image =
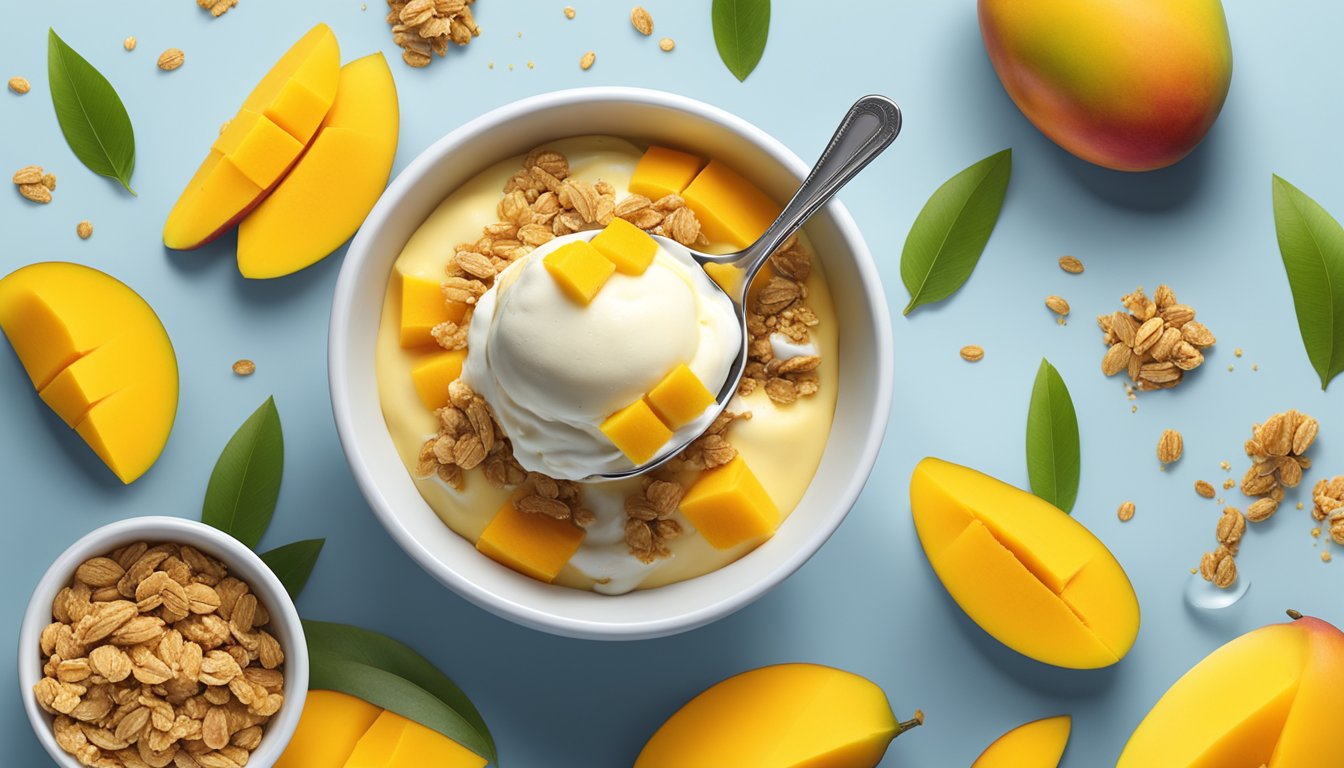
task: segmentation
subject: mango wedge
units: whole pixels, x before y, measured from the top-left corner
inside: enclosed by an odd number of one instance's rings
[[[977,759],[970,768],[1057,768],[1067,745],[1071,729],[1071,717],[1064,715],[1029,722],[1006,733],[994,742]]]
[[[329,691],[309,691],[297,730],[285,751],[275,764],[275,768],[484,768],[486,760],[437,732],[401,716],[344,693]]]
[[[1076,520],[1039,498],[976,471],[928,457],[916,467],[911,483],[911,504],[916,529],[929,562],[952,598],[982,629],[1012,649],[1038,661],[1067,668],[1088,669],[1113,665],[1126,655],[1136,638],[1140,617],[1138,600],[1123,569],[1103,544]]]

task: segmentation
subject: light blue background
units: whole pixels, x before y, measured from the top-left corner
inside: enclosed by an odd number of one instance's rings
[[[1252,423],[1291,406],[1316,415],[1324,424],[1306,485],[1344,467],[1338,392],[1322,393],[1300,343],[1271,221],[1270,173],[1279,172],[1337,213],[1344,213],[1337,89],[1344,7],[1329,2],[1228,3],[1236,66],[1231,96],[1208,141],[1177,168],[1138,177],[1103,171],[1067,156],[1033,129],[1003,93],[982,51],[973,2],[778,2],[765,60],[745,85],[735,81],[714,55],[707,1],[643,0],[657,22],[653,40],[631,31],[627,2],[573,0],[578,19],[563,19],[564,0],[480,0],[481,38],[421,71],[394,64],[404,114],[397,170],[446,131],[487,110],[528,95],[581,85],[622,84],[674,90],[727,108],[764,127],[811,161],[852,99],[871,90],[889,94],[905,108],[905,131],[894,147],[842,194],[881,267],[892,308],[897,360],[895,409],[876,473],[847,522],[812,563],[760,602],[709,628],[660,641],[612,644],[555,639],[496,619],[440,587],[402,555],[369,513],[346,468],[330,415],[325,372],[327,312],[342,253],[288,280],[249,283],[235,272],[232,235],[199,252],[167,253],[158,239],[165,214],[216,131],[279,52],[318,20],[335,28],[346,60],[380,49],[395,58],[381,3],[249,0],[216,21],[186,0],[94,4],[5,3],[0,13],[0,76],[25,75],[34,83],[30,95],[0,94],[0,171],[41,163],[60,177],[54,203],[40,208],[7,191],[0,202],[0,274],[41,259],[75,260],[107,270],[139,290],[158,310],[177,345],[183,388],[177,425],[160,463],[133,487],[123,488],[34,396],[14,356],[0,352],[0,513],[8,527],[0,581],[0,659],[14,659],[18,621],[31,589],[51,560],[75,538],[105,522],[142,514],[196,516],[213,461],[234,428],[269,394],[275,394],[287,435],[287,469],[279,510],[265,545],[324,535],[329,542],[299,608],[309,617],[357,623],[396,635],[427,653],[472,695],[492,727],[506,767],[627,766],[656,726],[690,696],[726,676],[771,662],[808,661],[842,666],[879,682],[901,716],[923,707],[929,724],[895,742],[883,766],[965,766],[999,733],[1030,719],[1064,712],[1075,716],[1069,768],[1110,765],[1139,719],[1174,679],[1218,644],[1296,608],[1344,625],[1342,562],[1322,565],[1308,512],[1287,508],[1249,533],[1238,564],[1255,582],[1246,600],[1221,614],[1196,613],[1181,602],[1188,569],[1211,544],[1218,507],[1190,490],[1195,479],[1223,480],[1222,459],[1244,469],[1240,447]],[[933,578],[912,531],[907,480],[919,457],[938,454],[1024,485],[1023,428],[1031,381],[1043,354],[1061,370],[1080,414],[1085,469],[1075,515],[1108,544],[1126,567],[1143,605],[1143,627],[1132,653],[1117,668],[1091,673],[1048,669],[1007,651],[968,621]],[[1014,149],[1014,174],[1002,219],[975,274],[955,298],[906,318],[897,261],[908,226],[931,190],[960,168],[1006,146]],[[1102,378],[1095,314],[1114,311],[1122,293],[1169,282],[1219,337],[1207,365],[1178,390],[1141,396],[1133,415],[1119,379]],[[58,133],[45,81],[46,30],[50,23],[117,86],[136,125],[136,199],[79,166]],[[21,712],[12,662],[0,663],[0,740],[9,766],[48,765]],[[1185,459],[1162,474],[1153,455],[1157,437],[1168,426],[1185,433]],[[1041,303],[1052,292],[1068,298],[1075,315],[1060,328]],[[153,62],[170,45],[187,52],[183,69],[161,74]],[[956,353],[967,342],[985,346],[985,361],[970,367]],[[1067,252],[1086,262],[1084,276],[1066,275],[1055,264]],[[256,360],[257,374],[240,380],[228,368],[240,356]],[[1132,523],[1118,523],[1114,508],[1128,498],[1139,508]],[[92,240],[79,242],[73,228],[84,217],[96,226]],[[593,70],[580,72],[577,59],[590,48],[598,54]],[[675,53],[656,50],[663,34],[677,39]],[[120,48],[126,34],[140,38],[133,54]]]

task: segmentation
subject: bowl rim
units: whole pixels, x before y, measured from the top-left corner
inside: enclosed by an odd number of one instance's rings
[[[52,622],[51,604],[59,590],[68,584],[79,564],[123,545],[115,541],[158,541],[196,545],[200,541],[232,569],[240,562],[261,577],[248,579],[249,588],[265,601],[274,622],[281,622],[292,639],[285,650],[286,686],[284,703],[267,725],[262,741],[250,758],[260,764],[274,764],[293,737],[306,700],[309,678],[309,658],[302,622],[284,586],[257,553],[224,532],[195,520],[168,516],[142,516],[121,520],[96,528],[73,542],[52,562],[35,587],[23,617],[17,651],[19,692],[31,727],[50,757],[63,768],[82,768],[81,764],[57,745],[52,724],[53,717],[40,708],[30,690],[41,677],[41,664],[34,664],[32,654],[38,653],[41,631]]]
[[[851,215],[837,198],[816,214],[828,216],[846,244],[862,285],[873,334],[874,404],[868,428],[857,436],[859,461],[852,466],[843,491],[828,503],[833,511],[811,531],[806,540],[763,577],[741,589],[674,614],[645,620],[614,623],[568,616],[507,598],[453,570],[416,538],[392,510],[365,458],[366,448],[356,440],[355,405],[345,374],[353,354],[347,341],[352,327],[349,310],[361,288],[357,274],[372,252],[372,244],[399,202],[421,184],[445,155],[491,131],[538,112],[580,103],[630,105],[668,109],[725,128],[759,149],[801,183],[811,168],[776,138],[750,122],[723,109],[686,96],[658,90],[621,86],[596,86],[555,91],[527,97],[489,110],[442,136],[412,159],[387,187],[350,243],[334,289],[328,341],[328,376],[333,414],[338,436],[354,478],[374,515],[401,549],[435,579],[472,604],[523,626],[567,637],[604,640],[632,640],[668,636],[709,624],[750,604],[798,570],[820,549],[852,510],[876,463],[893,403],[892,334],[884,288],[870,251]]]

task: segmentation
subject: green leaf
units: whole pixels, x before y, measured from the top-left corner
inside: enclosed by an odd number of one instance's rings
[[[712,23],[716,46],[722,61],[739,81],[745,81],[758,64],[764,52],[768,37],[771,9],[770,0],[713,0],[712,11]]]
[[[1048,361],[1043,359],[1034,383],[1027,420],[1026,441],[1027,467],[1032,493],[1066,512],[1071,512],[1077,496],[1081,463],[1077,417],[1068,389],[1058,372]]]
[[[423,656],[396,640],[368,630],[341,624],[304,620],[304,626],[310,657],[310,689],[343,692],[397,713],[447,736],[463,746],[497,764],[498,758],[495,743],[481,715],[462,690]]]
[[[210,477],[203,506],[202,521],[233,536],[249,547],[255,548],[269,525],[277,503],[283,472],[284,449],[281,424],[273,397],[266,400],[243,424],[228,442],[218,460]]]
[[[1292,292],[1300,333],[1309,358],[1325,389],[1333,378],[1344,370],[1344,228],[1323,208],[1311,198],[1283,179],[1273,175],[1273,207],[1279,248]]]
[[[901,259],[901,277],[910,295],[910,301],[902,313],[907,315],[918,306],[938,301],[950,296],[969,278],[983,251],[998,220],[1011,174],[1011,149],[1006,149],[981,160],[950,178],[933,193],[916,218],[906,239]]]
[[[97,174],[117,179],[131,194],[135,194],[130,185],[135,163],[135,145],[133,127],[123,103],[114,88],[102,74],[61,39],[53,29],[49,29],[48,48],[48,64],[49,86],[53,105],[60,127],[71,150],[84,165]]]
[[[325,543],[325,539],[311,539],[294,542],[264,553],[259,556],[277,576],[292,599],[297,599],[310,577]]]

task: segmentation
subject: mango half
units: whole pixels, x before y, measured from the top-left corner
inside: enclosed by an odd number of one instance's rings
[[[926,458],[917,465],[911,481],[911,506],[916,529],[927,558],[951,597],[982,629],[1013,650],[1041,662],[1066,668],[1089,669],[1113,665],[1127,654],[1137,635],[1141,615],[1136,595],[1123,569],[1103,544],[1081,524],[1044,500],[976,471],[934,458]]]
[[[922,717],[898,723],[884,693],[876,684],[849,672],[812,664],[784,664],[753,670],[722,681],[693,698],[658,729],[636,759],[634,768],[708,768],[718,766],[737,768],[871,768],[879,763],[893,738],[922,722]]]
[[[174,349],[162,324],[149,304],[125,284],[98,270],[72,263],[48,262],[23,267],[0,280],[0,325],[44,402],[81,436],[123,483],[130,484],[146,472],[161,454],[174,424],[179,392],[178,368]]]
[[[1004,88],[1026,117],[1051,140],[1081,159],[1115,170],[1142,171],[1164,167],[1179,161],[1199,144],[1218,116],[1230,87],[1233,54],[1223,7],[1218,0],[979,0],[979,19],[986,50]]]
[[[1057,768],[1067,745],[1071,729],[1071,717],[1063,715],[1029,722],[1007,732],[994,742],[976,759],[970,768]]]
[[[1290,622],[1262,627],[1224,644],[1191,669],[1164,694],[1135,730],[1117,762],[1117,768],[1145,768],[1158,765],[1171,768],[1328,768],[1344,764],[1344,751],[1329,738],[1344,707],[1344,633],[1325,621],[1304,616]]]

